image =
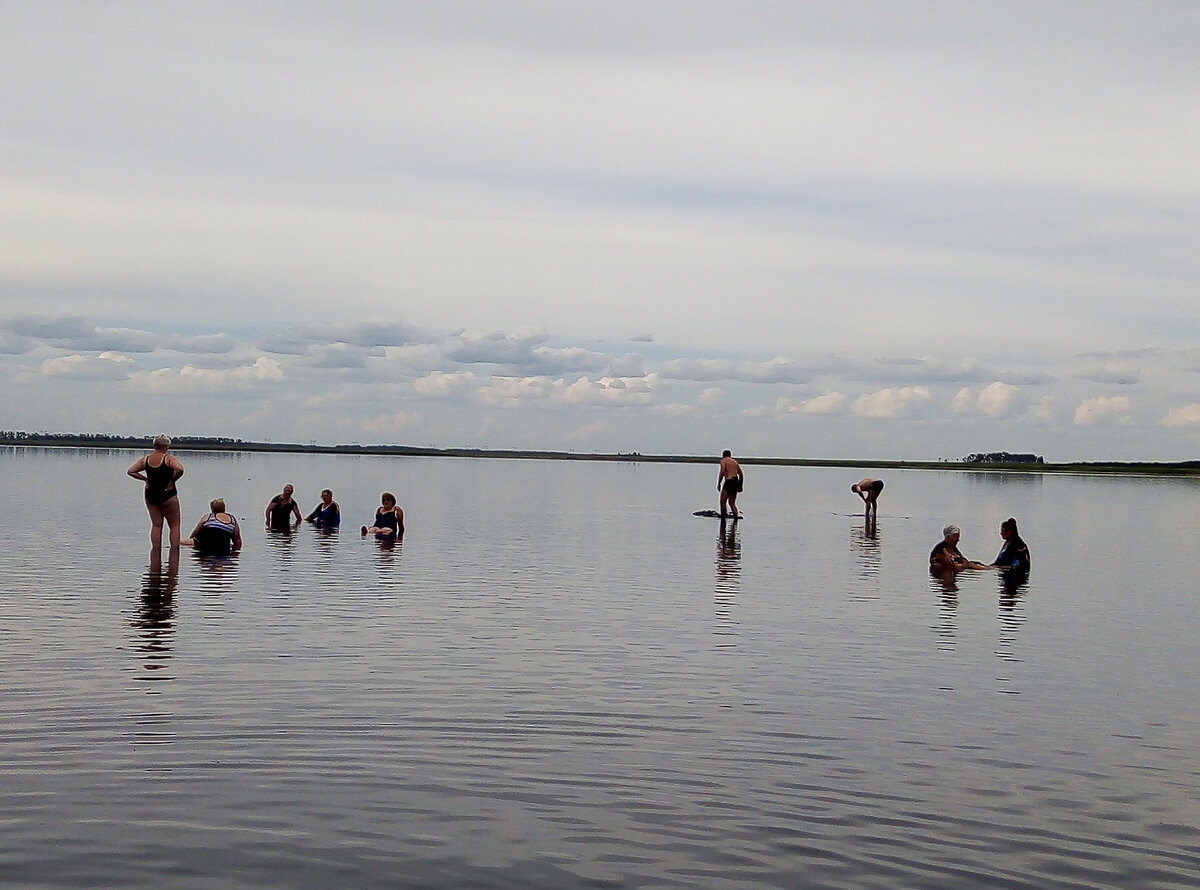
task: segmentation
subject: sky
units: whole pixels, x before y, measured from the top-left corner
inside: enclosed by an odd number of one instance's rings
[[[1200,4],[1193,2],[630,2],[54,2],[0,2],[6,44],[0,60],[0,429],[217,436],[273,441],[688,454],[930,461],[993,450],[1036,452],[1049,461],[1198,459],[1200,448]]]

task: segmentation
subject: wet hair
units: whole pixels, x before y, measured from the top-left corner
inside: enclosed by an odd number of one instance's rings
[[[1017,523],[1015,518],[1010,517],[1001,523],[1001,527],[1009,531],[1014,535],[1018,535]]]
[[[392,493],[388,492],[383,492],[381,495],[381,503],[390,503],[394,506],[397,502],[395,497]]]
[[[222,513],[226,512],[226,505],[223,498],[218,497],[210,501],[210,508],[213,513]]]
[[[172,443],[172,439],[164,433],[156,436],[153,440],[153,445],[156,450],[164,450],[170,447]]]
[[[727,449],[723,451],[722,456],[723,458],[732,456],[730,450]]]

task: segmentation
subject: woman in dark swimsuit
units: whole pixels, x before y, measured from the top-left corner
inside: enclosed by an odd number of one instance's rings
[[[362,536],[372,533],[380,537],[393,537],[398,540],[403,538],[404,532],[404,517],[403,510],[397,505],[395,496],[388,491],[381,494],[381,506],[377,510],[372,526],[362,526],[361,531]]]
[[[145,484],[145,502],[152,522],[151,543],[154,551],[160,551],[164,519],[168,525],[171,551],[177,551],[180,545],[181,513],[175,483],[184,473],[184,468],[177,458],[168,453],[171,445],[171,438],[161,433],[154,440],[155,451],[134,463],[127,471],[127,475]]]

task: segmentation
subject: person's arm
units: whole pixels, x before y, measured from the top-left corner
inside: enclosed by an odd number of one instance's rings
[[[180,479],[184,474],[184,469],[182,463],[176,458],[172,456],[168,456],[171,461],[171,465],[175,473],[174,480]]]
[[[308,516],[304,518],[304,521],[309,522],[314,522],[319,514],[321,510],[322,505],[318,504]]]
[[[294,499],[292,502],[292,510],[297,524],[304,520],[297,502]]]
[[[147,481],[144,471],[146,458],[142,457],[127,469],[127,475],[144,483]]]
[[[271,517],[271,511],[277,500],[277,497],[273,497],[266,507],[264,515],[266,521],[269,522]]]
[[[398,505],[393,512],[397,520],[397,537],[402,537],[404,533],[404,512]]]
[[[189,536],[190,539],[194,539],[202,528],[208,516],[201,518],[196,525]]]
[[[230,517],[233,519],[234,527],[232,545],[234,552],[239,551],[242,547],[242,538],[240,528],[240,523],[237,522],[236,517]]]

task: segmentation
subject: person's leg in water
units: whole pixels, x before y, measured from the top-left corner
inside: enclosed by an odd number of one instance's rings
[[[732,520],[736,522],[738,520],[739,516],[737,505],[737,492],[735,491],[731,492],[729,496],[728,501],[730,507]]]
[[[161,550],[164,515],[161,506],[147,502],[146,505],[152,523],[150,535],[152,550],[156,551]]]
[[[726,517],[726,506],[729,499],[729,495],[725,488],[724,483],[722,485],[720,497],[720,517],[724,520]]]
[[[178,497],[173,497],[161,506],[160,510],[169,527],[169,543],[172,551],[178,550],[181,542],[181,509]],[[161,544],[161,523],[159,532]]]

